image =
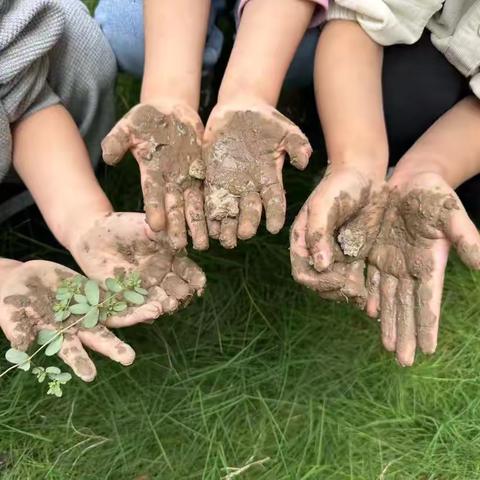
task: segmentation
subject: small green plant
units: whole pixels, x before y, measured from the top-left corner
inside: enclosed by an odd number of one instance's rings
[[[31,354],[11,348],[5,354],[6,360],[13,365],[1,374],[0,378],[10,371],[18,368],[26,372],[31,371],[40,384],[49,379],[47,395],[63,396],[62,386],[69,382],[72,377],[70,373],[62,372],[59,368],[52,366],[45,367],[37,366],[31,369],[32,361],[42,350],[47,358],[56,355],[62,348],[65,332],[80,324],[84,328],[89,329],[106,322],[109,317],[122,313],[130,306],[139,306],[144,304],[148,291],[142,288],[142,282],[138,273],[134,272],[128,275],[106,279],[107,291],[102,300],[102,291],[98,283],[79,275],[62,281],[55,294],[56,302],[53,306],[54,320],[60,325],[60,329],[43,329],[38,332],[36,340],[39,348]],[[72,316],[81,316],[73,320]]]

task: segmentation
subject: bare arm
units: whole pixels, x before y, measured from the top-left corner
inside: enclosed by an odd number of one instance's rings
[[[341,166],[353,167],[366,172],[376,172],[381,176],[385,176],[388,160],[388,146],[383,109],[381,74],[383,55],[383,48],[372,41],[356,22],[337,20],[328,23],[322,33],[317,50],[315,70],[315,86],[318,109],[332,167]]]
[[[13,129],[13,165],[34,198],[52,232],[61,244],[68,248],[80,230],[98,216],[113,211],[110,203],[96,180],[85,145],[72,118],[63,106],[58,105],[40,111],[19,122]]]
[[[235,43],[219,94],[219,104],[232,103],[240,97],[256,101],[260,100],[265,103],[272,106],[276,105],[287,71],[298,47],[311,21],[314,10],[315,4],[307,0],[251,0],[244,9],[239,29]]]
[[[477,98],[470,96],[459,102],[450,110],[443,115],[414,145],[400,161],[395,171],[392,181],[401,181],[402,178],[423,173],[435,173],[442,177],[452,188],[456,188],[467,180],[480,172],[480,102]]]
[[[187,104],[195,110],[198,108],[199,100],[203,53],[205,44],[210,6],[210,0],[179,0],[171,1],[145,0],[144,4],[145,40],[145,66],[142,90],[142,102],[153,103],[158,97],[170,97]]]

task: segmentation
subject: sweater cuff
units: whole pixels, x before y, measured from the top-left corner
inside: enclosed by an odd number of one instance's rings
[[[335,3],[331,3],[329,9],[327,13],[327,20],[351,20],[356,21],[356,15],[355,11],[349,9],[339,5]]]

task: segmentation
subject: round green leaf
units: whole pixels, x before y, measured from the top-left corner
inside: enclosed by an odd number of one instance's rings
[[[69,293],[57,293],[56,296],[56,300],[62,301],[63,300],[69,300],[71,298],[71,294]]]
[[[76,302],[81,304],[84,303],[88,303],[87,297],[83,295],[79,294],[75,294],[74,297],[74,298]]]
[[[106,281],[106,285],[109,291],[113,292],[114,293],[118,293],[122,291],[123,289],[123,287],[119,281],[113,278],[108,278]]]
[[[48,344],[47,348],[45,350],[45,355],[48,356],[52,356],[58,353],[60,350],[62,346],[63,342],[63,335],[59,335],[61,336],[56,337],[52,342]]]
[[[90,305],[94,306],[99,304],[100,299],[100,290],[98,285],[95,281],[91,280],[88,280],[85,285],[84,290],[86,296]]]
[[[62,322],[64,320],[64,316],[66,312],[61,310],[57,312],[56,311],[54,318],[56,322]]]
[[[31,364],[30,362],[26,362],[18,366],[18,368],[24,371],[29,371],[31,366]]]
[[[60,368],[54,366],[50,366],[45,369],[45,372],[49,374],[56,375],[60,374],[61,372]]]
[[[87,314],[82,322],[83,327],[88,328],[92,328],[96,326],[99,320],[100,312],[98,308],[99,307],[93,307]]]
[[[72,314],[79,315],[84,315],[88,313],[92,308],[88,303],[81,303],[73,305],[70,307],[70,311]]]
[[[37,336],[37,341],[38,345],[43,345],[50,342],[55,336],[57,332],[53,330],[41,329],[43,330],[40,330]]]
[[[146,296],[150,293],[145,289],[140,287],[136,287],[135,290],[138,293],[144,296]]]
[[[62,384],[64,384],[71,380],[72,377],[70,373],[64,372],[62,373],[51,375],[50,376],[51,379],[59,382]]]
[[[17,364],[18,365],[23,364],[28,361],[29,357],[29,355],[25,352],[20,351],[13,348],[11,348],[6,352],[5,357],[7,361],[13,364]]]
[[[128,306],[126,302],[119,302],[114,305],[113,310],[118,313],[126,310]]]
[[[141,305],[145,303],[144,296],[134,291],[128,290],[123,293],[123,295],[126,301],[132,304],[137,305]]]

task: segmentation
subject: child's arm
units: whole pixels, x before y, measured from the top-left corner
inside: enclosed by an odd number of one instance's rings
[[[121,327],[155,318],[165,313],[174,311],[187,302],[193,295],[202,293],[206,278],[200,268],[186,257],[173,250],[164,238],[150,239],[144,215],[131,213],[114,214],[111,205],[96,180],[85,148],[77,128],[67,111],[61,106],[54,106],[40,111],[24,119],[13,127],[13,165],[36,201],[48,225],[56,237],[71,253],[85,274],[89,277],[102,282],[123,272],[128,273],[135,271],[141,275],[145,287],[150,291],[149,302],[121,318]]]
[[[251,0],[244,8],[236,40],[219,93],[218,103],[208,121],[204,141],[204,159],[206,163],[206,210],[210,236],[218,239],[225,248],[234,248],[237,243],[237,238],[246,239],[255,235],[262,215],[262,203],[266,213],[268,231],[276,234],[284,225],[286,205],[282,179],[282,168],[286,152],[290,157],[291,163],[301,169],[306,167],[311,151],[308,141],[298,128],[274,109],[289,66],[297,48],[311,21],[317,2],[302,0]]]
[[[356,304],[363,306],[365,299],[363,276],[350,272],[356,261],[363,262],[376,236],[385,198],[384,181],[388,164],[388,145],[383,110],[381,76],[383,49],[369,38],[357,23],[351,21],[337,20],[328,23],[321,35],[316,55],[315,76],[316,97],[329,157],[329,166],[326,175],[310,196],[294,223],[292,231],[297,233],[291,237],[292,272],[297,281],[320,292],[329,288],[328,297],[346,300],[353,298]],[[345,272],[334,285],[324,281],[324,273],[332,269]]]
[[[203,136],[203,126],[197,112],[199,102],[203,52],[206,38],[210,5],[210,0],[180,0],[170,1],[146,0],[144,5],[145,31],[145,67],[141,98],[142,103],[133,108],[115,127],[102,143],[105,162],[115,166],[130,149],[139,164],[147,221],[154,231],[167,230],[172,243],[178,250],[187,246],[187,224],[193,240],[194,248],[202,250],[208,248],[208,238],[203,210],[203,197],[200,180],[204,175],[201,160],[201,140]]]
[[[189,106],[196,111],[199,104],[203,53],[205,44],[210,6],[210,0],[176,0],[172,2],[166,2],[155,0],[144,0],[145,49],[145,63],[141,102],[154,104],[159,100],[167,98]]]
[[[432,353],[436,350],[444,275],[449,249],[452,244],[464,263],[474,269],[480,270],[480,235],[477,228],[469,218],[453,189],[474,175],[480,173],[480,103],[476,98],[470,97],[463,100],[440,118],[416,143],[402,158],[389,182],[390,192],[389,203],[378,239],[369,255],[370,296],[366,307],[370,315],[375,316],[380,312],[383,343],[388,350],[395,351],[398,359],[402,365],[412,365],[417,345],[424,353]]]

